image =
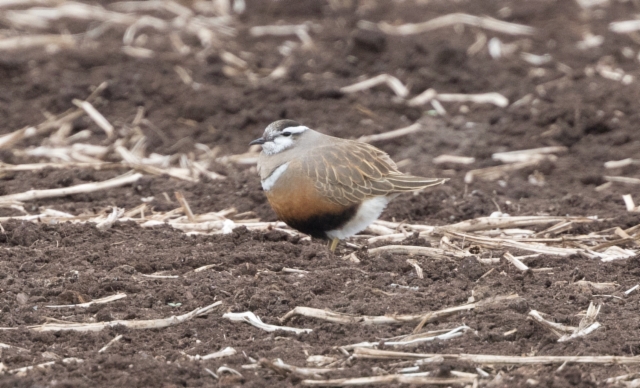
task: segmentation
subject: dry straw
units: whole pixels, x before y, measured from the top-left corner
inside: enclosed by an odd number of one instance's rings
[[[39,325],[27,326],[27,329],[38,332],[75,331],[79,332],[96,331],[100,331],[107,328],[119,326],[123,326],[132,329],[155,329],[168,327],[183,323],[197,317],[209,314],[212,311],[223,302],[219,301],[205,307],[196,309],[188,313],[177,316],[172,316],[167,318],[146,320],[116,320],[105,322],[81,323],[69,323],[63,322],[47,323]],[[12,327],[2,327],[0,330],[15,330],[18,328]]]

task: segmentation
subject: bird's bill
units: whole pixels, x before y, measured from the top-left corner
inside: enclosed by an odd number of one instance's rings
[[[267,141],[262,137],[257,139],[256,139],[250,142],[249,145],[254,145],[258,144],[261,145],[265,143]]]

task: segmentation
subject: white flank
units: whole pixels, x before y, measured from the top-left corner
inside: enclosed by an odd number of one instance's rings
[[[342,227],[334,230],[327,231],[326,234],[329,238],[334,239],[332,238],[344,239],[354,235],[363,230],[378,218],[389,202],[389,198],[383,196],[379,197],[376,197],[365,200],[360,206],[354,217]]]
[[[262,187],[264,191],[269,191],[280,177],[286,170],[288,166],[289,163],[284,163],[278,167],[265,179],[261,181]]]

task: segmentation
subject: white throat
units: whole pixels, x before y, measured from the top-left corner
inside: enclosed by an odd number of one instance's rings
[[[261,181],[262,187],[264,191],[270,191],[273,187],[276,182],[286,170],[288,166],[289,163],[284,163],[278,167],[265,179]]]
[[[265,142],[262,146],[263,152],[267,155],[273,155],[281,152],[287,149],[293,145],[293,139],[290,137],[286,137],[278,136],[272,141]]]

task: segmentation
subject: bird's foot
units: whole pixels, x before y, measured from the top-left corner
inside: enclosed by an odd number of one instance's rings
[[[340,241],[338,238],[333,238],[329,244],[329,249],[332,254],[335,254],[335,251]]]

